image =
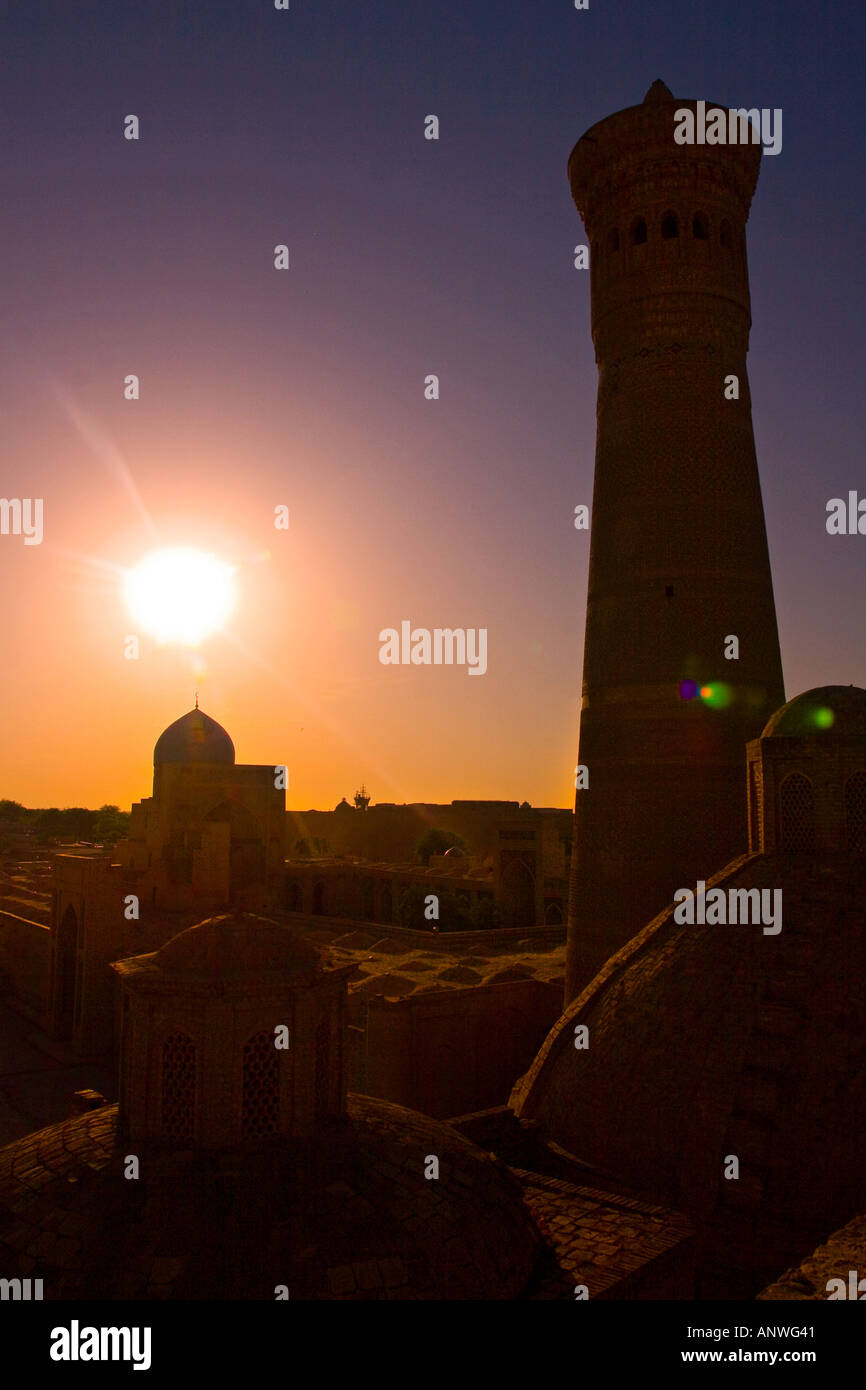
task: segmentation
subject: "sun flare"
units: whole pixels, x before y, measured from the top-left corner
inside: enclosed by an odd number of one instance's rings
[[[124,583],[124,595],[130,613],[141,628],[160,642],[194,646],[224,625],[235,607],[236,597],[233,567],[209,554],[190,548],[164,548],[149,554],[133,569],[127,572]]]

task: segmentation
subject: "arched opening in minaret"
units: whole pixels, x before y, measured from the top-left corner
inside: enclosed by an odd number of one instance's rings
[[[709,226],[707,217],[702,213],[695,213],[692,224],[692,230],[693,238],[704,240],[709,240]]]
[[[669,211],[664,215],[661,225],[661,234],[663,239],[672,239],[678,237],[678,219],[676,213]]]
[[[779,801],[780,819],[780,842],[781,852],[786,854],[809,853],[815,849],[815,819],[813,790],[811,780],[801,773],[792,773],[782,782]]]
[[[647,224],[644,218],[640,217],[633,222],[631,229],[631,241],[633,245],[642,244],[647,242]]]

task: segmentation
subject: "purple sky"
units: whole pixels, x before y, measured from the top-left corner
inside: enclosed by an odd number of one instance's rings
[[[217,640],[200,672],[203,707],[230,727],[241,761],[286,761],[296,774],[290,805],[331,804],[365,778],[376,800],[510,797],[570,805],[577,738],[588,541],[572,524],[574,505],[592,500],[596,375],[589,329],[589,276],[573,270],[571,249],[584,235],[565,178],[569,150],[589,125],[641,98],[657,76],[678,96],[783,110],[783,152],[764,160],[747,232],[753,315],[749,373],[788,697],[822,683],[866,684],[866,537],[827,536],[827,499],[866,487],[863,447],[864,9],[854,4],[592,1],[588,12],[558,3],[301,3],[282,13],[265,3],[27,3],[0,18],[1,183],[0,495],[45,497],[44,546],[0,536],[4,629],[0,793],[34,804],[121,801],[146,793],[150,748],[161,727],[191,706],[194,672],[180,655],[152,654],[134,670],[118,656],[127,624],[108,578],[94,580],[91,562],[130,565],[157,541],[192,537],[251,566],[267,550],[238,627],[248,656]],[[379,665],[377,632],[408,617],[416,624],[488,628],[489,673],[402,672]],[[280,550],[267,518],[280,501],[292,508],[291,541]],[[121,395],[125,373],[140,373],[143,398],[132,407]],[[288,243],[292,270],[275,273],[271,248]],[[122,140],[122,118],[140,116],[141,140]],[[441,400],[423,400],[426,373],[440,374]],[[423,140],[426,114],[439,115],[441,139]]]

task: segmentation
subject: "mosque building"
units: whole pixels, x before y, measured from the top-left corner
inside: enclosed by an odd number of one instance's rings
[[[109,965],[120,956],[156,948],[183,927],[201,919],[202,913],[232,904],[266,910],[280,899],[284,865],[285,793],[279,767],[236,764],[232,739],[217,722],[200,710],[197,706],[168,727],[155,743],[152,797],[133,804],[127,839],[116,846],[116,863],[103,856],[58,855],[55,864],[50,993],[50,1013],[53,1036],[70,1041],[85,1056],[112,1048],[116,1032],[115,988]]]

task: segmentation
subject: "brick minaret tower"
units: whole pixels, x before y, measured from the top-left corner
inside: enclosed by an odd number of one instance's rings
[[[607,958],[670,901],[677,888],[693,885],[746,849],[745,747],[785,698],[746,367],[751,314],[744,230],[761,162],[760,145],[677,145],[674,112],[695,102],[677,100],[656,80],[641,105],[621,111],[593,126],[576,144],[569,161],[570,187],[590,240],[592,334],[598,367],[597,430],[579,760],[588,770],[588,788],[577,790],[570,904],[566,1000],[573,998]],[[729,636],[738,638],[739,659],[726,659],[725,651]],[[726,397],[726,377],[737,377],[738,399]]]

